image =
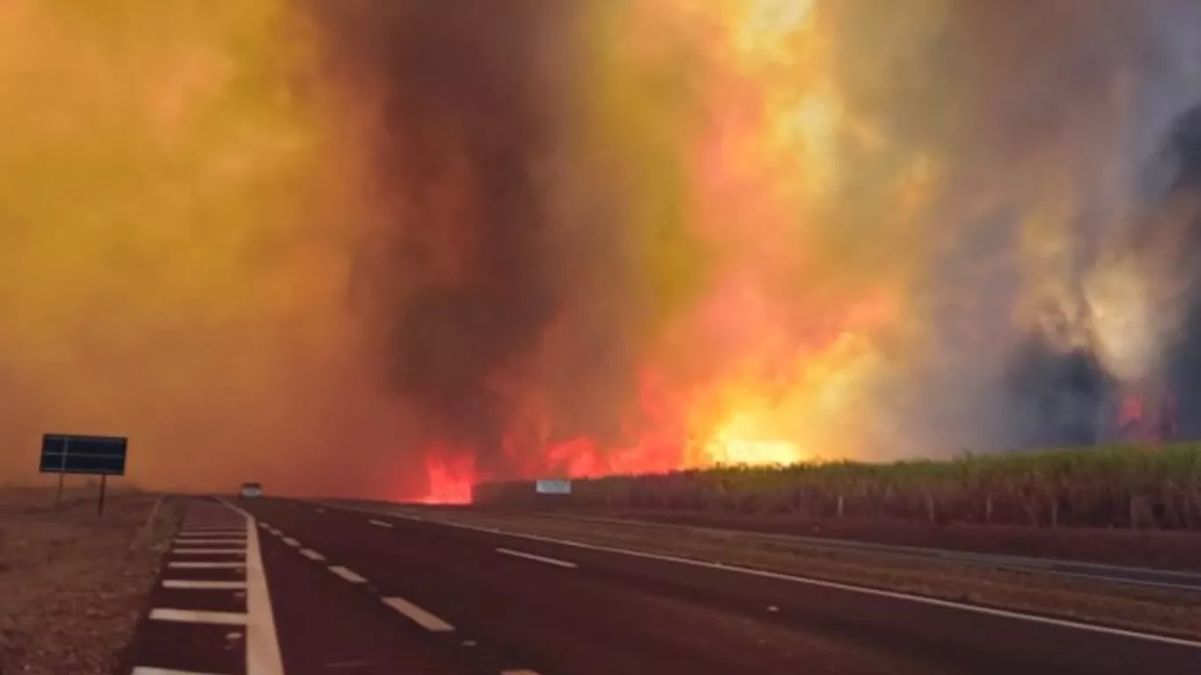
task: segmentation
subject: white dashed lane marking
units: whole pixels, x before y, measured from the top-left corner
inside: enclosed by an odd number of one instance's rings
[[[564,568],[573,569],[579,566],[575,563],[524,552],[505,548],[496,548],[496,552],[509,556],[522,558],[560,567]]]
[[[400,597],[386,597],[382,599],[385,604],[431,632],[452,632],[455,628],[445,621],[420,607]]]
[[[175,555],[245,555],[245,549],[221,549],[215,548],[209,549],[199,548],[201,549],[185,548],[175,548],[170,552]]]
[[[293,547],[299,547],[300,543],[295,539],[291,537],[284,537],[282,541],[287,545]]]
[[[373,525],[380,527],[387,528],[392,528],[395,526],[391,523],[386,521],[372,519],[367,522]]]
[[[318,561],[323,561],[327,558],[321,554],[317,552],[307,548],[303,548],[299,551],[302,555],[311,560]]]
[[[351,583],[366,583],[367,579],[343,566],[330,566],[328,569],[333,573]]]

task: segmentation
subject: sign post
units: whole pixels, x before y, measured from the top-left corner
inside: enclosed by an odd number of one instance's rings
[[[87,436],[57,434],[45,434],[43,440],[40,468],[41,473],[59,473],[59,480],[55,503],[55,513],[59,510],[62,496],[64,475],[69,474],[100,475],[101,479],[98,507],[98,513],[103,514],[107,475],[124,475],[127,449],[127,439],[122,437]]]

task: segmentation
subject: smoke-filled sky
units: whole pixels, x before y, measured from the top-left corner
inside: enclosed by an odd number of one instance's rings
[[[840,457],[880,459],[1104,441],[1135,431],[1201,435],[1201,278],[1201,6],[1190,0],[1072,0],[1000,3],[971,0],[460,0],[249,0],[237,3],[142,0],[5,0],[0,16],[0,481],[32,479],[42,431],[130,435],[130,481],[159,488],[215,489],[254,479],[276,492],[460,499],[474,478],[587,473]]]

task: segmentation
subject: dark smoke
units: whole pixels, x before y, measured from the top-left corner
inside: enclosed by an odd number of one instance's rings
[[[1184,308],[1178,325],[1172,327],[1161,366],[1147,376],[1151,381],[1128,383],[1139,390],[1133,393],[1149,410],[1147,424],[1163,418],[1172,434],[1189,439],[1201,438],[1201,259],[1197,258],[1201,250],[1201,105],[1184,112],[1167,133],[1162,151],[1147,170],[1149,182],[1163,187],[1146,195],[1145,211],[1126,238],[1121,256],[1134,256],[1145,275],[1163,280],[1153,291],[1155,297],[1149,300],[1158,313],[1168,317]],[[1058,348],[1043,335],[1034,335],[1018,347],[1012,355],[1006,380],[1012,424],[1010,442],[1016,446],[1086,445],[1123,436],[1115,424],[1121,399],[1121,383],[1106,367],[1102,357],[1091,347]],[[1129,330],[1148,330],[1149,326],[1130,326]],[[1164,384],[1170,393],[1159,392]]]
[[[562,30],[564,8],[539,1],[464,3],[382,0],[362,2],[321,3],[322,24],[332,45],[333,68],[368,112],[374,204],[386,216],[355,274],[367,287],[357,296],[380,330],[389,387],[410,400],[432,437],[474,448],[496,448],[512,405],[505,382],[522,377],[523,357],[533,352],[560,304],[543,249],[548,225],[538,164],[557,143],[555,76],[547,55],[556,53],[548,43]]]
[[[1201,188],[1201,106],[1197,106],[1186,112],[1175,125],[1170,135],[1165,154],[1168,161],[1175,168],[1171,187],[1171,191],[1195,191]]]
[[[499,451],[516,436],[531,449],[582,434],[605,443],[618,442],[636,390],[634,337],[660,312],[652,275],[639,272],[675,260],[641,251],[633,228],[659,228],[669,217],[656,212],[653,223],[626,222],[622,204],[671,185],[628,186],[590,165],[573,144],[583,103],[571,41],[580,3],[362,0],[316,5],[330,71],[358,112],[359,127],[348,131],[368,149],[372,235],[357,258],[355,303],[371,327],[388,389],[419,413],[417,437],[470,449],[483,472],[513,470]],[[1057,3],[1022,9],[962,5],[937,40],[920,31],[895,59],[860,59],[862,25],[892,32],[895,22],[874,20],[880,4],[862,2],[862,18],[844,21],[846,57],[838,59],[852,108],[879,112],[885,137],[911,142],[913,152],[953,147],[945,187],[934,195],[929,217],[955,233],[928,253],[933,263],[917,288],[940,362],[902,370],[879,416],[896,406],[905,432],[922,453],[966,440],[990,448],[1093,443],[1110,439],[1123,385],[1096,340],[1079,339],[1090,332],[1088,311],[1061,309],[1072,336],[1049,334],[1045,327],[1014,326],[1028,277],[1063,275],[1078,297],[1107,237],[1110,182],[1092,177],[1092,171],[1126,149],[1116,139],[1125,127],[1119,96],[1139,67],[1150,38],[1160,36],[1148,13],[1130,3],[1110,2],[1101,11]],[[1157,175],[1165,177],[1123,234],[1146,272],[1168,264],[1195,271],[1192,248],[1164,257],[1180,235],[1177,219],[1156,216],[1201,192],[1201,112],[1193,111],[1175,125]],[[1021,269],[1021,221],[1059,184],[1081,203],[1064,227],[1071,232],[1069,271]],[[1201,281],[1190,279],[1185,298],[1170,299],[1173,311],[1186,301],[1191,309],[1160,373],[1178,393],[1186,433],[1201,435],[1201,322]],[[647,239],[667,241],[673,257],[686,247],[657,231]],[[863,231],[888,217],[865,208]],[[861,190],[876,163],[864,163],[865,181],[849,181],[846,189]],[[1163,117],[1145,125],[1159,139]]]
[[[1014,351],[1006,380],[1007,402],[1010,408],[1009,417],[1015,421],[1009,432],[1010,442],[1019,447],[1060,446],[1076,446],[1093,444],[1100,440],[1114,402],[1115,382],[1092,349],[1083,348],[1059,349],[1041,335],[1030,338]]]
[[[1184,244],[1178,248],[1176,259],[1170,262],[1184,275],[1183,291],[1185,295],[1181,300],[1186,310],[1176,339],[1169,347],[1165,363],[1168,383],[1176,398],[1180,436],[1191,439],[1201,438],[1201,260],[1197,259],[1201,251],[1201,105],[1186,113],[1174,128],[1167,151],[1167,158],[1176,171],[1165,200],[1182,202],[1184,212],[1177,221],[1168,223],[1184,230],[1176,239]]]

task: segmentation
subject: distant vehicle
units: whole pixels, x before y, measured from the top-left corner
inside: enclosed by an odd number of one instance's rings
[[[262,487],[260,483],[254,482],[248,482],[242,484],[239,495],[242,498],[256,498],[262,496]]]

